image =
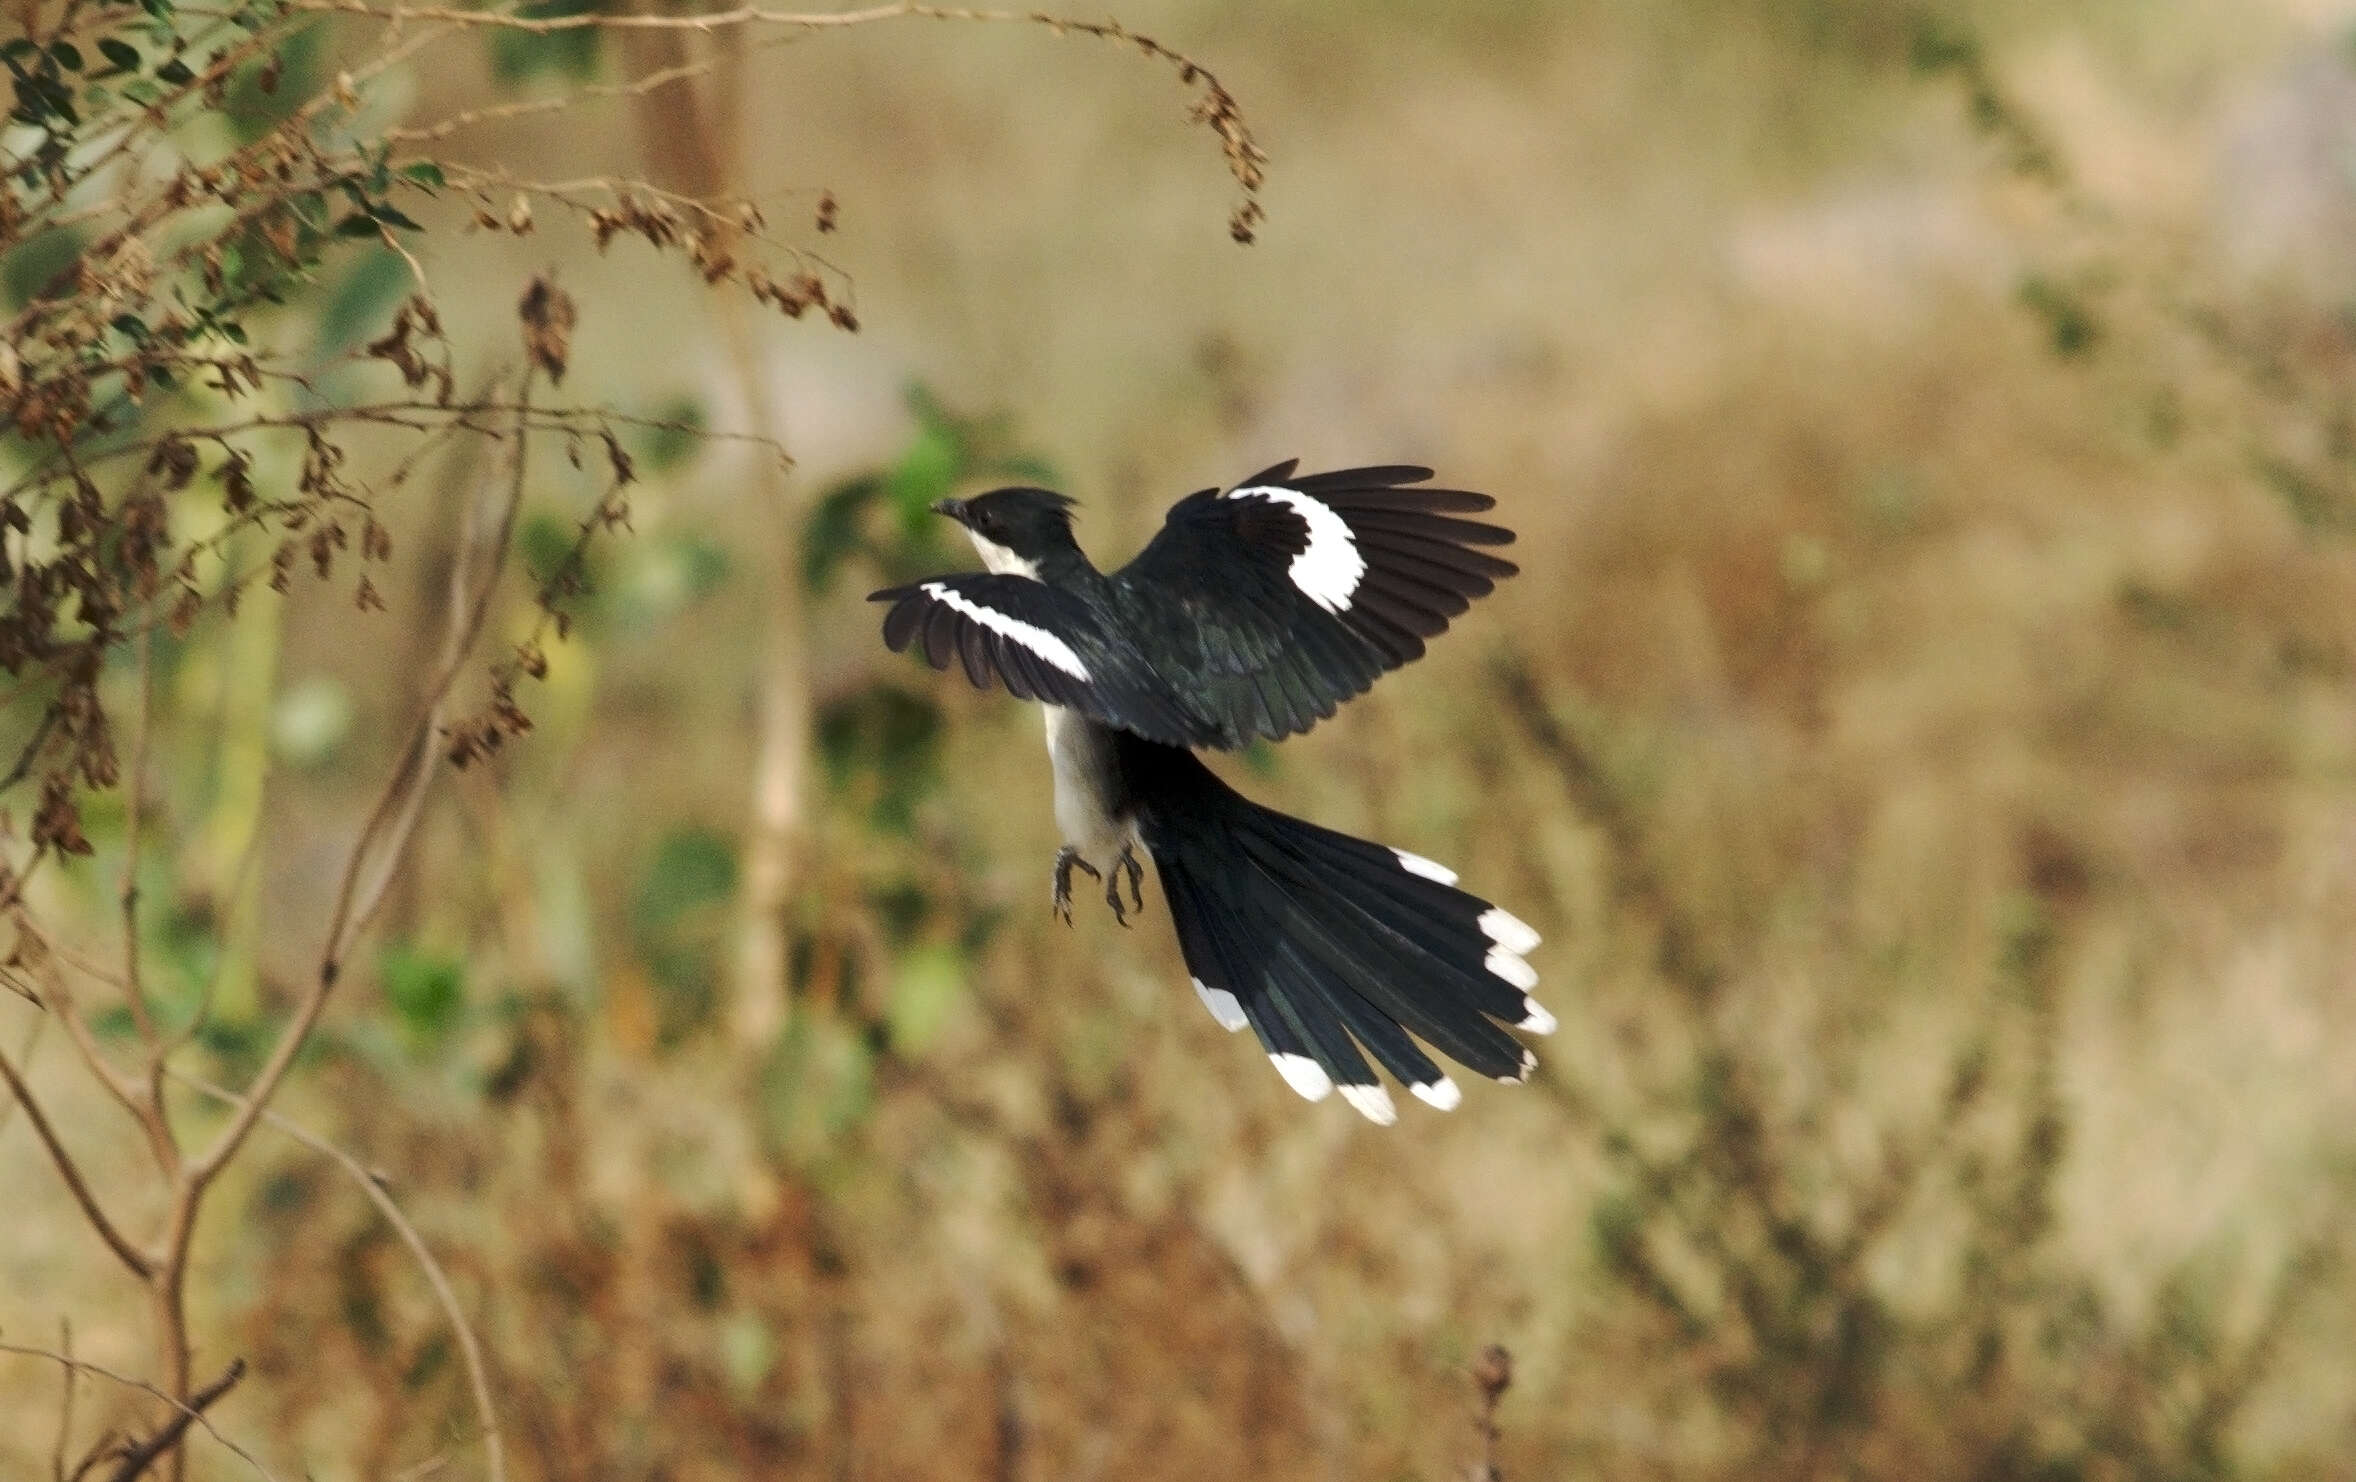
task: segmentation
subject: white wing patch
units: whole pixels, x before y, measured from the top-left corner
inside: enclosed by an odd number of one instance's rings
[[[1536,986],[1538,979],[1536,972],[1522,958],[1507,951],[1504,947],[1492,945],[1485,956],[1484,965],[1489,972],[1515,987],[1526,991]]]
[[[1513,955],[1525,956],[1543,940],[1537,932],[1512,914],[1499,907],[1491,907],[1479,918],[1478,925],[1487,938]]]
[[[1242,1030],[1247,1024],[1247,1018],[1236,995],[1227,990],[1208,987],[1198,978],[1192,978],[1191,983],[1204,1005],[1221,1027],[1232,1033]]]
[[[1307,545],[1289,564],[1288,575],[1298,589],[1325,610],[1336,613],[1348,610],[1368,565],[1347,523],[1327,505],[1299,491],[1275,486],[1256,486],[1229,491],[1227,498],[1257,497],[1283,504],[1300,516],[1307,528]]]
[[[1427,858],[1402,850],[1392,849],[1402,869],[1445,886],[1454,886],[1459,878],[1456,872]]]
[[[1023,647],[1039,658],[1076,679],[1086,681],[1091,677],[1080,657],[1065,640],[1048,630],[975,602],[941,582],[922,583],[920,590],[991,631]]]

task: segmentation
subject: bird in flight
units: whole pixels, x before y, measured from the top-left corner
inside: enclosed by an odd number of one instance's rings
[[[986,569],[879,591],[885,643],[896,652],[915,644],[936,670],[958,662],[972,683],[1043,703],[1061,847],[1054,865],[1053,906],[1068,924],[1074,869],[1098,881],[1118,921],[1142,906],[1140,853],[1155,865],[1194,989],[1228,1031],[1250,1027],[1287,1085],[1313,1102],[1333,1092],[1377,1124],[1397,1114],[1367,1055],[1431,1107],[1453,1109],[1462,1093],[1424,1046],[1500,1082],[1525,1080],[1536,1060],[1507,1030],[1549,1034],[1557,1021],[1529,995],[1538,978],[1525,959],[1541,938],[1511,912],[1456,887],[1456,873],[1419,855],[1359,840],[1252,803],[1219,779],[1193,753],[1299,734],[1404,663],[1517,567],[1481,548],[1510,544],[1512,531],[1465,517],[1494,507],[1488,495],[1423,486],[1431,469],[1388,465],[1297,476],[1294,460],[1177,502],[1158,533],[1126,567],[1099,572],[1072,535],[1072,500],[1045,489],[1017,486],[932,506],[967,529]]]

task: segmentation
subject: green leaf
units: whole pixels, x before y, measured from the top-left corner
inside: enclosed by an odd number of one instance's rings
[[[877,685],[849,694],[822,707],[817,724],[819,747],[834,792],[848,801],[864,799],[873,825],[888,832],[904,833],[912,829],[917,806],[938,787],[942,717],[934,699],[893,686]]]
[[[600,58],[600,35],[597,27],[588,26],[540,34],[497,29],[489,37],[493,71],[499,82],[512,84],[550,73],[569,80],[584,80],[596,72]],[[600,8],[591,0],[546,0],[522,7],[516,14],[525,19],[552,19],[593,13]]]
[[[432,161],[419,161],[403,167],[398,173],[412,183],[428,190],[437,190],[446,186],[446,179],[439,165]]]
[[[756,1310],[741,1310],[730,1315],[721,1325],[719,1339],[722,1371],[741,1402],[748,1402],[756,1398],[761,1387],[775,1369],[777,1361],[777,1344],[767,1324]]]
[[[614,590],[614,617],[620,627],[642,631],[655,627],[711,594],[725,582],[730,566],[727,550],[715,541],[690,533],[677,533],[654,542],[631,547]]]
[[[528,515],[518,533],[517,548],[526,572],[535,586],[544,586],[553,580],[574,546],[576,533],[570,524],[551,512],[540,510]]]
[[[2030,275],[2020,285],[2019,298],[2022,305],[2044,322],[2054,354],[2063,358],[2079,357],[2096,349],[2102,336],[2102,326],[2083,294],[2069,286],[2039,275]]]
[[[225,111],[243,141],[256,141],[320,91],[325,69],[321,38],[324,28],[315,25],[281,37],[269,54],[257,57],[235,73],[225,100]],[[266,91],[262,85],[265,74],[274,64],[278,70],[275,89]],[[241,7],[237,13],[241,20],[256,7]]]
[[[79,257],[86,244],[86,239],[77,229],[64,228],[41,233],[18,243],[14,249],[0,256],[0,293],[10,311],[21,307]]]
[[[692,826],[676,830],[664,838],[643,871],[633,897],[630,916],[634,945],[657,990],[657,1037],[663,1044],[673,1043],[710,1018],[720,1002],[717,988],[729,917],[724,908],[736,889],[737,870],[734,841],[714,830]]]
[[[651,471],[664,472],[680,466],[702,451],[705,439],[700,435],[708,424],[704,407],[696,397],[681,395],[664,404],[652,414],[652,420],[673,425],[645,429],[640,435],[643,457]]]
[[[376,220],[397,228],[413,231],[425,230],[422,226],[397,208],[385,203],[379,202],[371,207],[371,213]]]
[[[172,86],[183,86],[194,81],[195,74],[179,57],[172,57],[156,68],[154,74],[157,79]]]
[[[115,37],[108,37],[97,40],[96,45],[101,55],[114,67],[127,71],[135,71],[141,66],[141,55],[133,45]]]
[[[50,57],[66,70],[76,72],[83,70],[84,60],[80,50],[69,42],[61,40],[52,44],[48,50]]]
[[[865,1121],[874,1101],[874,1051],[868,1037],[830,1013],[796,1013],[763,1066],[759,1077],[757,1101],[761,1129],[767,1143],[790,1159],[805,1166],[821,1162],[837,1152],[843,1136]]]
[[[405,944],[387,946],[379,958],[379,977],[386,1000],[405,1029],[422,1039],[441,1039],[457,1026],[462,1015],[466,996],[464,966],[458,959]]]
[[[893,968],[886,1017],[892,1047],[905,1055],[920,1056],[934,1041],[965,993],[966,963],[963,954],[950,945],[921,946],[901,955]]]
[[[725,902],[734,892],[737,880],[736,842],[716,830],[694,825],[674,830],[661,841],[643,873],[632,905],[632,925],[643,936],[655,935],[676,924],[685,914],[698,907]]]
[[[930,506],[947,495],[960,474],[963,460],[961,442],[954,430],[939,422],[925,422],[889,477],[887,491],[904,533],[910,533],[932,518]]]
[[[823,594],[830,586],[836,569],[845,558],[865,548],[862,514],[883,489],[882,479],[873,476],[851,479],[826,492],[812,511],[803,534],[803,575],[805,586],[814,594]]]
[[[375,237],[379,231],[377,220],[369,213],[356,213],[342,219],[335,227],[335,235],[347,238]]]

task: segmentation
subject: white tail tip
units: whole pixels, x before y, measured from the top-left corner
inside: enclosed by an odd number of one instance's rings
[[[1397,1117],[1396,1107],[1387,1090],[1379,1085],[1345,1085],[1338,1086],[1341,1096],[1349,1105],[1375,1124],[1385,1126],[1395,1124]]]
[[[1332,1091],[1333,1085],[1325,1070],[1315,1061],[1306,1056],[1288,1053],[1275,1053],[1269,1057],[1278,1073],[1297,1094],[1312,1102],[1320,1101]]]
[[[1438,1081],[1410,1086],[1411,1093],[1421,1101],[1443,1112],[1453,1110],[1462,1102],[1462,1091],[1450,1077],[1442,1076]]]

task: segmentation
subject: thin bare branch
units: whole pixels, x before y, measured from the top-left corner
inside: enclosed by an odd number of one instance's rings
[[[463,110],[424,126],[391,128],[380,137],[386,142],[394,145],[437,143],[465,129],[485,123],[564,111],[574,106],[580,98],[638,98],[709,72],[713,64],[707,60],[661,69],[623,84],[584,84],[578,91]],[[798,38],[773,38],[762,44],[771,45]]]
[[[28,775],[61,715],[59,707],[53,703],[45,711],[33,734],[21,750],[15,762],[4,777],[0,777],[0,794],[12,789]]]
[[[202,1413],[237,1381],[227,1375],[201,1397],[193,1395],[187,1403],[173,1398],[151,1383],[126,1376],[108,1367],[52,1350],[0,1341],[0,1352],[57,1363],[70,1372],[98,1377],[127,1389],[145,1393],[175,1410],[180,1421],[180,1435],[191,1425],[202,1428],[225,1449],[242,1459],[254,1473],[270,1482],[279,1482],[273,1473],[242,1446],[216,1429]],[[231,1372],[241,1379],[243,1371],[242,1359],[231,1364]],[[74,1474],[87,1470],[87,1461]]]
[[[10,1059],[0,1054],[0,1079],[4,1079],[89,1223],[116,1257],[135,1275],[145,1281],[154,1269],[152,1259],[128,1240],[98,1202],[77,1162],[63,1145],[49,1119]]]
[[[133,1482],[157,1460],[175,1452],[190,1426],[203,1421],[203,1412],[234,1388],[246,1372],[243,1358],[234,1358],[221,1377],[192,1394],[185,1403],[174,1401],[175,1412],[153,1435],[127,1449],[110,1482]],[[260,1464],[241,1448],[233,1448],[261,1472]],[[205,1429],[229,1444],[206,1422]]]
[[[145,806],[144,791],[152,728],[154,684],[152,638],[144,629],[134,638],[138,692],[131,757],[125,783],[126,835],[120,895],[123,943],[123,996],[146,1054],[138,1087],[138,1114],[152,1153],[167,1176],[176,1174],[180,1155],[163,1092],[163,1065],[170,1048],[154,1021],[147,1000],[141,968],[141,936],[138,914]]]
[[[1115,21],[1083,21],[1046,14],[900,2],[837,12],[798,12],[748,5],[697,14],[614,13],[601,11],[549,16],[431,5],[379,4],[369,0],[291,0],[290,12],[347,14],[372,18],[397,28],[418,22],[436,22],[445,32],[411,39],[403,55],[455,29],[496,29],[543,35],[575,30],[683,32],[710,35],[747,28],[787,28],[804,33],[845,29],[907,18],[969,23],[1039,25],[1060,35],[1077,34],[1127,46],[1175,68],[1182,83],[1199,90],[1194,117],[1218,136],[1230,172],[1244,195],[1230,217],[1230,231],[1238,242],[1250,242],[1264,213],[1258,197],[1264,181],[1266,160],[1235,100],[1213,73],[1191,58]]]
[[[99,1044],[74,994],[55,965],[68,959],[21,911],[14,918],[21,946],[35,949],[24,966],[41,976],[39,1001],[61,1024],[87,1070],[140,1128],[160,1169],[169,1172],[177,1162],[177,1149],[170,1142],[168,1125],[152,1114],[138,1082],[111,1061]],[[114,982],[111,976],[86,965],[95,977]]]
[[[66,1482],[66,1456],[72,1431],[80,1372],[72,1357],[72,1329],[70,1319],[60,1318],[60,1347],[62,1392],[58,1425],[53,1444],[52,1459],[52,1482]]]
[[[528,369],[516,406],[514,474],[495,538],[486,551],[479,546],[480,520],[469,518],[469,549],[463,550],[451,583],[452,620],[442,661],[402,755],[349,853],[331,913],[319,964],[311,985],[247,1093],[247,1101],[204,1154],[188,1166],[188,1185],[199,1194],[241,1145],[309,1035],[341,973],[343,955],[353,935],[373,912],[422,805],[423,795],[438,758],[433,743],[445,701],[482,626],[504,559],[523,483],[530,412],[531,373]],[[372,878],[367,871],[381,858],[383,862]]]
[[[504,1482],[505,1474],[502,1440],[480,1343],[462,1309],[446,1273],[421,1236],[384,1187],[383,1181],[343,1148],[266,1107],[259,1114],[272,1127],[335,1162],[347,1172],[409,1248],[434,1291],[460,1347],[483,1436],[486,1474],[494,1482]],[[246,1106],[246,1098],[201,1078],[174,1071],[174,1079],[237,1108]]]

